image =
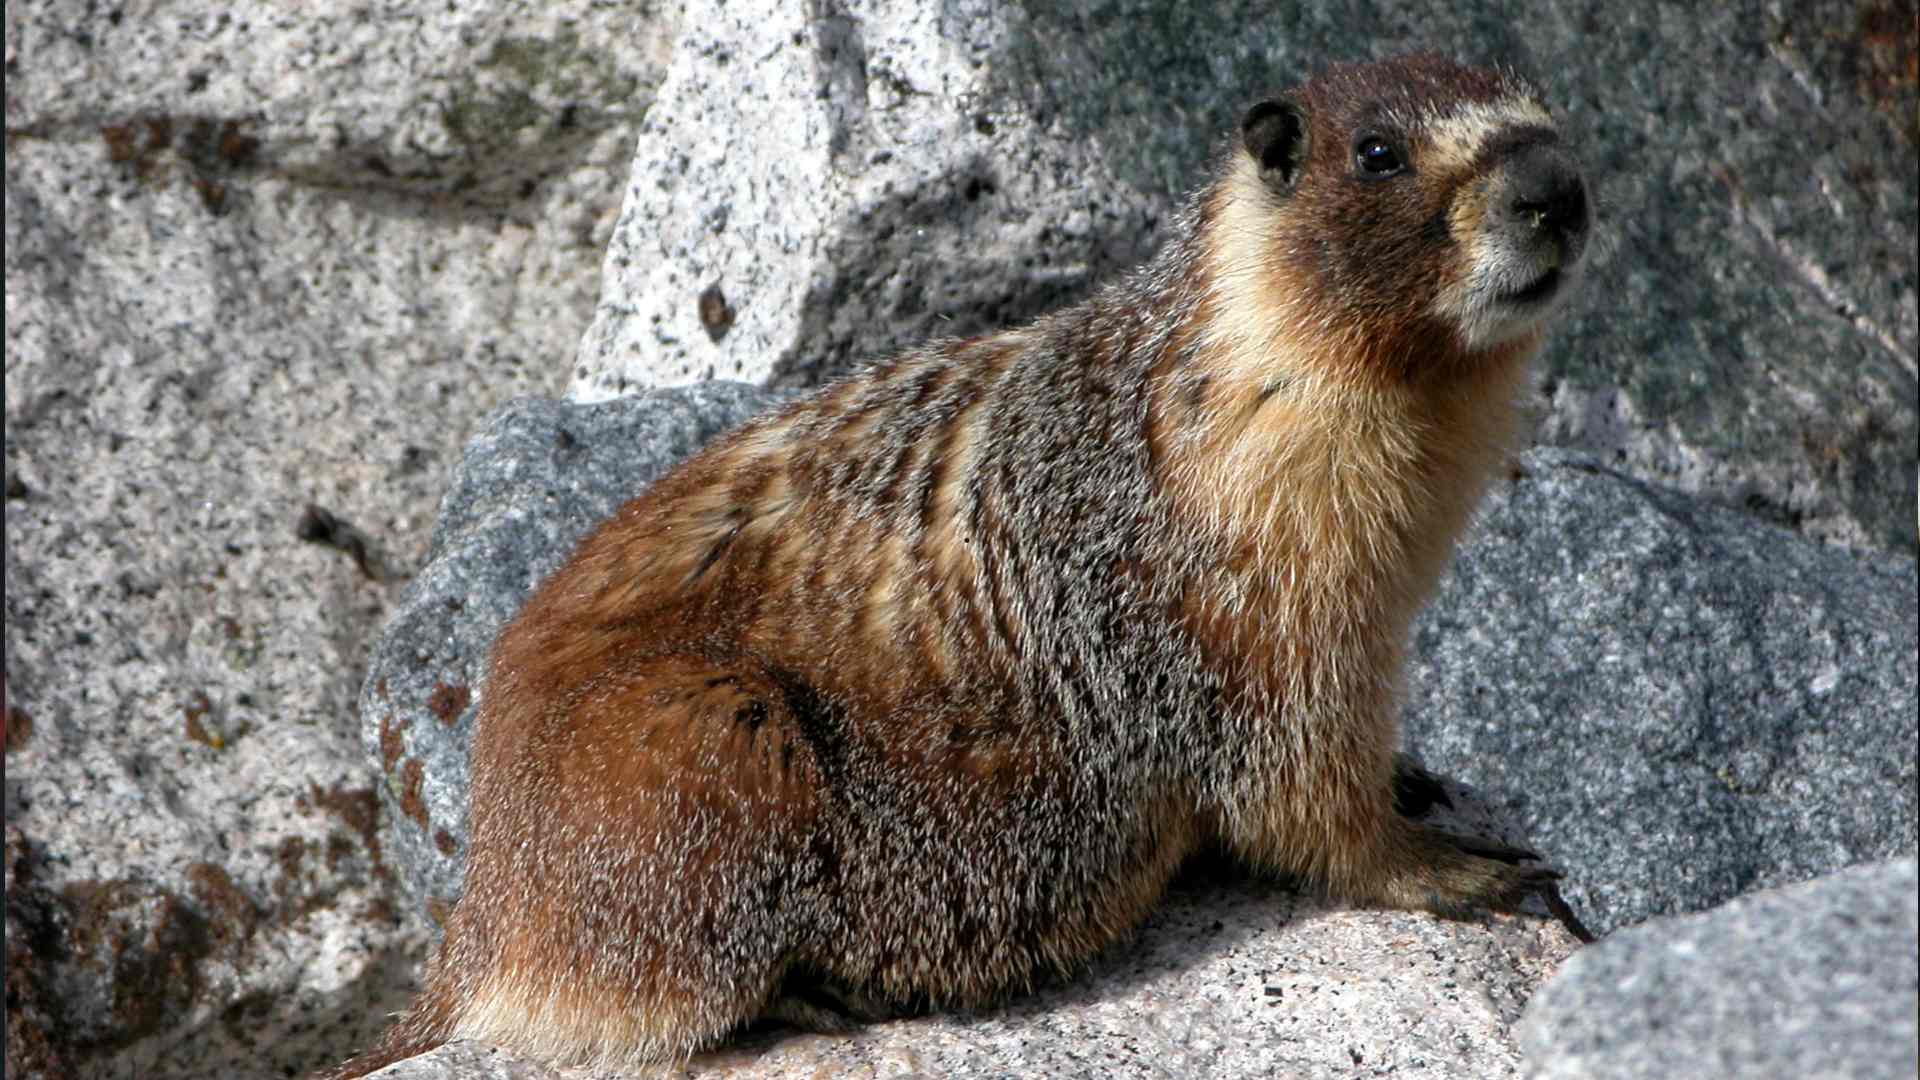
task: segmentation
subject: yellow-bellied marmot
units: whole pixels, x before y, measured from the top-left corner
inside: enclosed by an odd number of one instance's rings
[[[1510,904],[1554,876],[1511,849],[1440,833],[1395,813],[1396,687],[1409,624],[1508,445],[1525,363],[1579,267],[1590,216],[1582,178],[1533,87],[1516,76],[1423,56],[1335,69],[1251,110],[1155,260],[1087,301],[1018,330],[925,347],[848,377],[719,439],[602,524],[535,594],[495,644],[472,749],[471,854],[464,887],[419,1000],[377,1047],[339,1073],[351,1076],[451,1038],[475,1038],[555,1061],[619,1067],[687,1055],[762,1014],[831,1026],[841,1014],[978,1002],[1079,963],[1138,924],[1186,855],[1216,842],[1257,868],[1301,875],[1352,901],[1453,912]]]

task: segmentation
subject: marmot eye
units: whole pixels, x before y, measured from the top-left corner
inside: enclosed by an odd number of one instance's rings
[[[1363,173],[1375,177],[1385,177],[1399,172],[1405,167],[1399,154],[1385,139],[1375,136],[1368,136],[1360,140],[1355,147],[1356,162]]]

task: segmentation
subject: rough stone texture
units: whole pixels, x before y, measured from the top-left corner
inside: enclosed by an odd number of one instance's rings
[[[1852,869],[1800,885],[1748,895],[1708,914],[1656,920],[1621,932],[1573,957],[1530,1002],[1518,1033],[1533,1077],[1602,1080],[1686,1076],[1741,1077],[1910,1078],[1920,1071],[1920,931],[1916,923],[1916,863],[1910,858]]]
[[[1526,824],[1530,839],[1568,871],[1567,896],[1597,933],[1659,915],[1706,909],[1753,889],[1799,881],[1853,864],[1914,853],[1920,838],[1914,745],[1920,734],[1920,578],[1910,557],[1853,554],[1805,540],[1740,514],[1614,474],[1581,455],[1555,450],[1525,456],[1517,477],[1496,491],[1432,604],[1416,624],[1406,741],[1431,769],[1472,783]]]
[[[866,359],[934,336],[985,331],[1027,320],[1149,256],[1168,205],[1163,188],[1114,171],[1140,162],[1100,154],[1065,101],[1105,108],[1078,80],[1096,63],[1130,73],[1147,55],[1068,40],[1043,64],[1035,37],[1050,32],[1051,8],[964,0],[952,4],[854,3],[817,16],[808,5],[697,3],[689,8],[688,31],[642,134],[596,320],[581,349],[574,395],[588,401],[646,386],[715,378],[807,386]],[[1205,136],[1155,115],[1153,126],[1200,157],[1219,124],[1207,119]],[[1133,31],[1159,48],[1187,16],[1162,12]],[[700,298],[715,285],[725,310]]]
[[[1848,544],[1915,552],[1916,410],[1916,229],[1920,227],[1920,34],[1908,9],[1882,2],[1746,0],[1684,17],[1652,6],[1327,4],[987,3],[845,2],[814,16],[806,6],[694,0],[685,37],[639,144],[625,210],[609,251],[607,283],[569,393],[582,399],[714,377],[798,386],[927,336],[988,331],[1076,297],[1153,248],[1179,194],[1200,180],[1211,143],[1235,123],[1238,107],[1332,59],[1376,57],[1414,47],[1515,62],[1539,75],[1586,159],[1603,209],[1588,299],[1551,346],[1539,380],[1540,442],[1593,449],[1631,471]]]
[[[1571,937],[1552,921],[1522,914],[1460,924],[1410,913],[1334,910],[1282,887],[1209,866],[1185,876],[1134,940],[1109,950],[1080,978],[1017,997],[1003,1007],[874,1025],[844,1037],[806,1034],[771,1025],[751,1030],[731,1045],[655,1075],[727,1078],[933,1076],[959,1077],[1164,1078],[1279,1076],[1308,1080],[1381,1074],[1425,1080],[1478,1080],[1519,1075],[1520,1060],[1509,1034],[1531,992],[1575,948]],[[548,1068],[471,1043],[455,1043],[373,1074],[380,1080],[601,1080],[588,1070]]]
[[[353,710],[371,637],[425,545],[435,503],[473,421],[514,392],[553,391],[587,323],[638,120],[665,57],[663,27],[639,7],[579,3],[491,5],[484,14],[432,5],[299,4],[275,11],[181,2],[132,8],[40,2],[6,6],[6,557],[7,1074],[11,1077],[286,1075],[340,1055],[398,1005],[428,937],[382,851],[380,809]]]
[[[584,184],[593,190],[581,228],[593,228],[604,203],[605,167],[631,153],[633,135],[670,54],[672,4],[640,2],[611,13],[588,3],[508,2],[474,6],[327,2],[253,8],[174,0],[139,10],[80,10],[59,2],[14,4],[7,11],[8,146],[75,145],[125,165],[154,187],[192,186],[212,211],[224,212],[210,186],[233,187],[237,210],[265,201],[255,185],[264,173],[364,205],[372,191],[415,196],[450,195],[518,211],[517,217],[555,216],[557,190]],[[503,287],[497,262],[486,281]],[[166,129],[154,144],[154,123]]]

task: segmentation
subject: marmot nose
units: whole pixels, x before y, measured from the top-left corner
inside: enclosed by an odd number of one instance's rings
[[[1568,262],[1578,257],[1588,226],[1588,203],[1584,182],[1572,157],[1556,145],[1538,144],[1522,149],[1508,165],[1508,208],[1513,224],[1528,241],[1558,243]]]

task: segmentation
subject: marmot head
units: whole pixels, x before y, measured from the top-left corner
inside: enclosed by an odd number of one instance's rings
[[[1456,350],[1474,353],[1535,337],[1576,276],[1589,232],[1589,204],[1583,178],[1533,85],[1510,71],[1466,67],[1429,54],[1333,68],[1292,91],[1255,104],[1244,114],[1227,181],[1232,203],[1260,207],[1259,256],[1273,285],[1287,294],[1291,316],[1346,344],[1364,344],[1384,361],[1410,363],[1448,334]]]

